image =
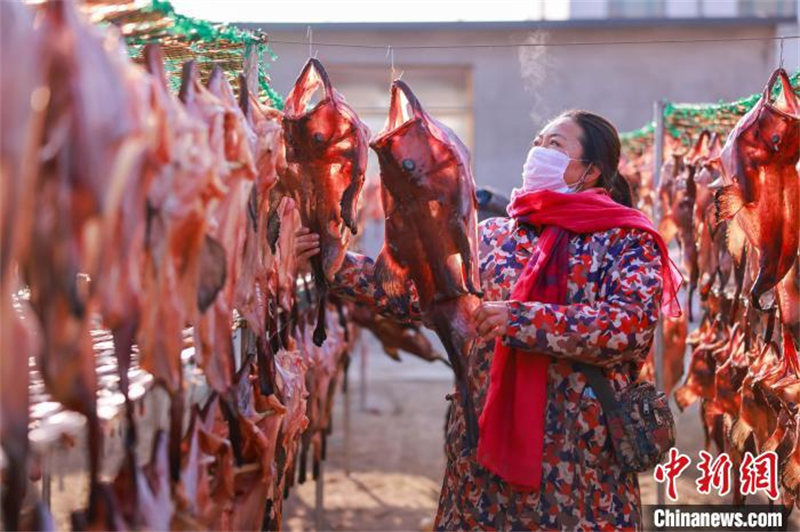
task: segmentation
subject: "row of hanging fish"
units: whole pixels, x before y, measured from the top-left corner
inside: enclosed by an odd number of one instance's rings
[[[698,400],[708,449],[712,442],[718,451],[730,454],[737,469],[745,452],[775,451],[779,458],[783,502],[788,511],[800,501],[800,371],[797,355],[800,344],[800,261],[798,250],[800,231],[800,99],[782,68],[772,74],[758,102],[736,125],[725,139],[703,130],[689,150],[674,147],[661,171],[662,179],[657,192],[662,211],[660,230],[666,241],[675,241],[680,249],[682,269],[687,282],[686,313],[680,319],[664,319],[664,388],[673,391],[676,404],[682,411]],[[681,386],[686,345],[691,349],[688,371]],[[733,486],[734,502],[744,502],[738,486]],[[689,323],[697,315],[699,327],[689,333]],[[692,305],[699,300],[699,317]]]
[[[28,440],[28,354],[36,355],[37,365],[51,399],[86,417],[90,490],[86,508],[72,514],[74,529],[230,529],[281,528],[281,502],[295,480],[304,481],[310,453],[315,477],[326,451],[334,393],[342,378],[358,324],[375,332],[391,356],[400,348],[428,360],[442,360],[416,326],[371,313],[327,294],[359,223],[358,205],[366,168],[369,131],[333,86],[321,64],[312,58],[301,73],[281,112],[258,101],[240,75],[237,95],[220,68],[203,81],[194,61],[183,65],[179,93],[169,91],[160,47],[148,44],[135,65],[114,28],[98,29],[84,20],[72,2],[46,2],[33,11],[22,3],[2,2],[2,13],[2,215],[0,221],[0,300],[4,314],[0,351],[2,447],[6,455],[2,507],[5,528],[48,528],[52,523],[42,505],[24,509],[31,452]],[[438,332],[460,384],[473,335],[467,315],[478,302],[475,197],[468,152],[455,135],[425,112],[406,84],[395,82],[388,126],[371,144],[381,159],[381,194],[386,222],[386,245],[378,261],[376,281],[390,297],[405,299],[416,288],[424,321]],[[99,325],[111,333],[126,417],[124,465],[111,483],[100,479],[103,436],[97,411],[97,379],[92,341]],[[139,437],[128,392],[128,371],[134,361],[169,394],[169,430],[155,435],[150,462],[139,464],[133,452]],[[315,317],[297,299],[297,283],[306,281],[295,260],[295,237],[302,224],[321,236],[321,253],[311,261],[317,299]],[[212,395],[202,405],[187,404],[181,353],[190,347]],[[232,338],[235,314],[245,326],[243,355],[238,366]],[[30,61],[15,61],[10,50],[26,48]],[[309,106],[318,90],[322,99]]]
[[[293,198],[269,196],[284,163],[282,115],[257,101],[240,79],[239,99],[218,68],[204,84],[194,63],[184,64],[179,94],[169,92],[159,47],[144,48],[141,67],[132,63],[116,32],[88,25],[71,2],[46,2],[35,15],[24,4],[3,2],[3,30],[2,93],[2,282],[0,292],[4,315],[0,359],[2,379],[2,443],[5,456],[3,516],[6,529],[47,527],[47,522],[20,521],[28,483],[28,354],[34,354],[51,399],[86,416],[91,491],[86,509],[73,515],[74,528],[227,528],[260,528],[269,502],[279,527],[280,501],[292,481],[303,434],[310,422],[328,431],[332,397],[329,390],[340,377],[349,342],[334,307],[322,306],[335,334],[322,348],[304,341],[305,318],[295,307],[294,236],[301,222]],[[138,436],[129,403],[125,465],[112,485],[99,480],[103,443],[96,403],[97,383],[92,337],[97,316],[113,336],[121,393],[127,396],[128,371],[133,357],[171,395],[170,432],[155,438],[152,462],[140,468],[132,452]],[[191,345],[213,396],[201,409],[185,403],[180,352]],[[236,369],[232,341],[234,309],[254,333],[253,357]],[[23,45],[32,60],[21,63],[6,55]],[[185,409],[196,409],[187,432],[182,422]],[[236,500],[239,492],[252,494],[252,504]],[[247,474],[246,463],[261,465]],[[23,285],[30,297],[17,297]],[[316,401],[318,413],[305,405]],[[190,339],[183,333],[192,324]]]

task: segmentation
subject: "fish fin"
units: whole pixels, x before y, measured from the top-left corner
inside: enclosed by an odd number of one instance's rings
[[[375,279],[384,291],[390,298],[397,299],[405,299],[407,294],[404,271],[391,255],[384,250],[379,255],[375,263],[374,272]]]
[[[787,459],[783,465],[781,476],[781,482],[784,487],[788,487],[790,490],[794,490],[800,483],[800,465],[797,460]]]
[[[745,233],[737,219],[732,219],[728,224],[726,239],[728,249],[734,259],[735,264],[742,264],[747,238]]]
[[[250,94],[245,75],[240,73],[238,77],[239,91],[239,99],[238,104],[248,122],[252,124],[252,112],[249,99]]]
[[[163,56],[159,45],[151,43],[145,46],[143,52],[145,59],[145,63],[147,70],[160,84],[163,89],[167,89],[168,85],[166,80],[166,76],[164,71]]]
[[[345,224],[354,235],[358,233],[357,218],[357,209],[358,197],[364,183],[364,175],[354,164],[354,175],[352,180],[343,193],[340,203],[341,216]]]
[[[676,404],[681,412],[685,410],[695,402],[696,402],[699,397],[689,386],[684,385],[674,390],[673,394]]]
[[[480,285],[479,271],[474,259],[477,259],[477,233],[476,226],[477,198],[472,181],[462,177],[459,181],[459,188],[456,200],[458,215],[451,224],[455,238],[463,269],[462,276],[465,286],[468,292],[478,297],[483,297]],[[474,240],[469,240],[471,235]]]
[[[200,253],[200,262],[198,280],[197,305],[201,312],[205,312],[213,302],[217,295],[224,285],[226,277],[226,262],[225,251],[222,245],[216,240],[206,234]]]
[[[194,82],[195,82],[197,75],[197,67],[194,60],[185,62],[182,69],[181,84],[179,91],[179,98],[184,104],[188,104],[193,101],[196,95]]]
[[[469,293],[479,297],[483,297],[483,293],[480,289],[480,285],[475,285],[477,269],[473,260],[474,256],[473,252],[473,248],[466,230],[467,228],[461,223],[454,229],[454,235],[457,243],[459,255],[461,259],[458,270],[458,273],[464,282],[464,285]]]
[[[729,432],[729,437],[731,444],[735,449],[740,450],[744,449],[747,441],[753,432],[753,427],[740,417],[732,425]]]
[[[721,188],[715,192],[714,199],[716,210],[717,220],[730,219],[740,211],[744,207],[745,201],[740,188],[735,185],[729,185]]]
[[[253,186],[247,203],[247,213],[248,219],[252,226],[253,232],[258,232],[258,194],[257,187]]]
[[[277,250],[276,246],[280,233],[281,222],[277,207],[275,208],[269,214],[267,223],[266,236],[268,244],[273,255],[275,254]]]
[[[219,97],[223,97],[222,91],[224,90],[222,86],[223,81],[223,72],[219,65],[215,65],[213,68],[209,78],[207,81],[206,86],[212,93]]]
[[[678,228],[676,222],[672,216],[665,216],[659,223],[658,231],[664,240],[666,244],[669,244],[676,236],[678,232]]]
[[[396,361],[400,361],[401,359],[400,358],[398,349],[394,347],[388,347],[384,346],[384,352],[392,359]]]

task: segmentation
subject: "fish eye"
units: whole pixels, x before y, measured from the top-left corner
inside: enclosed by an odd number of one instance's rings
[[[771,139],[773,143],[773,144],[777,144],[780,140],[780,136],[777,134],[773,134]]]
[[[403,169],[407,171],[412,171],[415,169],[416,165],[414,160],[410,159],[403,159],[401,164],[402,164]]]
[[[324,136],[321,132],[317,132],[312,135],[312,137],[313,141],[317,143],[322,143],[324,140]]]

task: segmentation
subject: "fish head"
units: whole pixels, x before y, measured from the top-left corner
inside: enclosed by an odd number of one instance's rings
[[[240,74],[239,79],[239,105],[246,120],[255,136],[253,151],[256,167],[256,178],[255,182],[259,195],[265,195],[278,182],[278,173],[285,164],[285,151],[283,143],[283,131],[282,127],[283,113],[279,110],[262,105],[255,96],[248,90],[246,77]]]
[[[711,189],[719,188],[721,183],[720,178],[722,170],[720,155],[721,151],[720,137],[718,133],[709,134],[708,130],[704,130],[693,150],[691,157],[692,164],[696,166],[695,182],[699,185]]]
[[[384,185],[395,192],[444,187],[443,180],[456,181],[465,173],[469,171],[469,156],[465,146],[451,130],[426,113],[408,85],[399,79],[392,83],[390,109],[388,119],[383,131],[371,141],[370,145],[378,156]]]
[[[761,141],[771,149],[773,157],[783,160],[787,159],[790,164],[796,164],[798,160],[798,147],[800,147],[800,108],[800,99],[792,86],[785,70],[780,69],[772,75],[781,80],[781,89],[774,101],[770,98],[774,81],[768,84],[763,97],[766,101],[765,112],[760,115],[759,130]]]
[[[311,58],[305,66],[286,99],[284,109],[283,126],[286,143],[286,156],[288,162],[318,161],[324,160],[336,163],[338,158],[350,158],[362,174],[366,166],[367,143],[369,136],[369,130],[347,103],[339,92],[334,89],[324,68],[318,60]],[[311,106],[317,96],[320,98]]]
[[[222,102],[224,109],[224,142],[226,159],[230,163],[235,174],[250,180],[255,177],[256,173],[254,158],[254,151],[257,141],[255,133],[246,119],[232,88],[220,66],[215,66],[207,83],[208,90]]]
[[[742,188],[745,201],[750,202],[757,200],[756,183],[749,182],[743,165],[745,159],[749,164],[760,165],[797,165],[800,146],[800,102],[791,85],[786,71],[781,68],[774,71],[759,100],[737,124],[729,135],[720,155],[721,162],[727,183],[738,183]],[[773,100],[774,88],[779,79],[782,91]]]

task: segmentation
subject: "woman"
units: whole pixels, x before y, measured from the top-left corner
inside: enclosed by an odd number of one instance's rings
[[[464,418],[458,394],[452,394],[447,423],[445,448],[447,464],[435,522],[436,529],[632,529],[641,527],[641,505],[636,474],[623,473],[613,457],[602,408],[575,362],[600,366],[617,392],[636,378],[652,343],[663,291],[673,313],[678,282],[662,241],[645,217],[633,209],[629,186],[617,172],[621,146],[616,129],[603,117],[583,111],[569,111],[549,123],[535,139],[524,166],[522,187],[513,191],[509,218],[489,218],[479,225],[479,256],[483,301],[473,317],[479,338],[468,362],[469,383],[480,418],[480,442],[477,449],[466,446]],[[372,279],[373,260],[350,253],[336,277],[334,290],[344,297],[369,305],[384,314],[403,319],[416,318],[418,308],[396,308]],[[305,259],[319,250],[314,234],[301,236],[299,252]]]

